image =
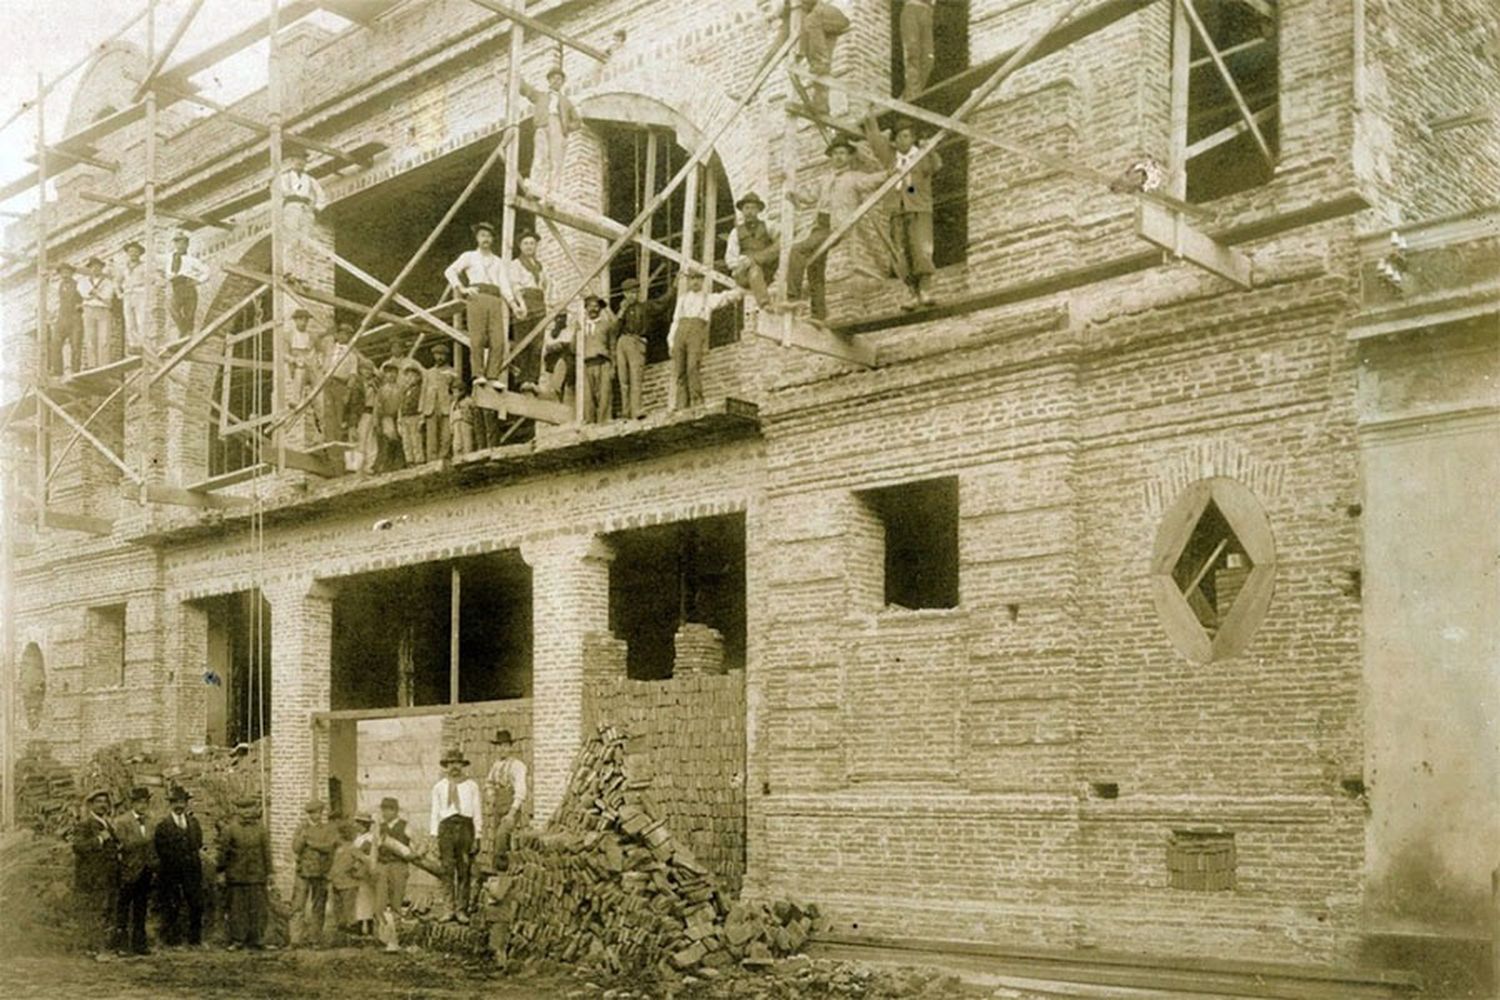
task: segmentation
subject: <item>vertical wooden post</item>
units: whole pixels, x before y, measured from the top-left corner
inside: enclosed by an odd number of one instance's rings
[[[790,196],[797,191],[797,167],[798,163],[796,119],[788,110],[785,116],[782,143],[783,196],[780,207],[779,250],[777,286],[779,290],[777,298],[784,302],[787,298],[786,290],[789,276],[791,248],[796,236],[796,206]],[[789,30],[793,38],[800,37],[802,13],[800,7],[794,7],[789,20]],[[784,108],[792,104],[791,85],[789,81],[783,95]]]
[[[714,161],[711,159],[703,165],[702,232],[702,257],[705,267],[710,271],[714,270],[717,248],[717,209],[718,193],[716,172],[714,168]],[[707,289],[711,290],[711,284],[706,284]]]
[[[48,369],[48,246],[50,216],[47,199],[48,169],[45,128],[45,86],[42,75],[37,73],[36,138],[38,164],[36,230],[37,295],[35,313],[37,334],[36,339],[37,351],[35,373],[36,382],[44,386],[51,384]],[[33,502],[37,511],[37,527],[42,528],[48,498],[47,467],[50,411],[38,402],[35,408],[35,477]],[[101,366],[105,359],[95,359]]]
[[[144,250],[143,257],[146,306],[143,329],[138,331],[143,341],[141,345],[143,363],[155,366],[157,359],[156,348],[159,341],[156,324],[156,250],[155,231],[156,217],[157,127],[157,96],[154,85],[145,93],[144,200]],[[149,388],[141,393],[141,407],[147,418],[143,421],[143,437],[138,457],[142,499],[146,494],[146,483],[152,466],[147,457],[153,450],[152,438],[156,430],[154,408],[151,404],[151,394]],[[149,0],[147,12],[147,30],[146,59],[148,67],[154,66],[156,57],[155,32],[156,0]]]
[[[514,251],[515,235],[515,213],[514,202],[518,191],[520,168],[519,147],[522,58],[524,46],[524,31],[519,23],[513,20],[509,24],[510,41],[506,83],[506,121],[501,235],[499,251],[503,267],[510,269]],[[506,361],[500,372],[501,384],[498,388],[503,391],[508,383],[512,344],[516,342],[509,306],[502,296],[500,323],[505,332],[503,357]],[[524,1],[516,4],[524,9]]]
[[[695,260],[695,225],[697,213],[699,177],[702,167],[698,166],[689,172],[685,181],[684,206],[682,214],[682,226],[680,250],[685,264],[678,270],[678,295],[682,294],[686,287],[681,281]],[[675,376],[668,379],[669,393],[669,409],[676,410],[684,404],[677,398],[679,387]],[[672,370],[675,372],[675,361]]]
[[[655,196],[656,176],[660,138],[659,133],[647,127],[646,172],[640,205],[648,205]],[[640,284],[640,294],[642,298],[648,297],[651,268],[651,252],[646,246],[640,246],[638,253],[638,280]],[[646,223],[645,231],[648,238],[653,234],[654,217]]]
[[[0,585],[3,589],[3,603],[0,608],[3,619],[0,623],[0,643],[4,644],[0,656],[0,670],[4,671],[0,684],[0,697],[3,701],[0,723],[3,728],[3,737],[0,741],[0,752],[3,756],[3,794],[0,798],[0,830],[12,830],[15,825],[15,746],[14,731],[16,715],[15,702],[19,686],[16,668],[15,646],[14,551],[13,532],[17,522],[13,467],[7,462],[0,471],[5,522],[0,528]],[[43,517],[38,509],[38,524]]]
[[[1171,161],[1169,184],[1169,193],[1180,200],[1186,197],[1187,169],[1188,101],[1191,55],[1191,30],[1182,0],[1172,0],[1170,99],[1170,137]]]
[[[287,297],[283,287],[285,259],[284,198],[280,181],[283,155],[282,130],[283,103],[280,56],[279,21],[279,0],[269,0],[268,35],[268,114],[271,185],[270,211],[273,345],[272,386],[274,420],[272,442],[277,470],[285,471],[286,435],[292,428],[281,424],[280,419],[287,407],[286,367],[289,347],[286,334]]]
[[[449,692],[450,704],[458,704],[460,699],[460,618],[461,596],[461,571],[455,563],[451,568],[450,605],[450,655]]]

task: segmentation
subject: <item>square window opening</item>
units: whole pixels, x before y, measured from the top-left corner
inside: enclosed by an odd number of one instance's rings
[[[86,639],[88,660],[86,674],[89,688],[103,688],[123,686],[125,678],[127,604],[121,603],[89,608],[87,612]]]
[[[955,608],[959,603],[958,480],[954,476],[859,492],[860,499],[879,520],[883,537],[884,604],[913,610]]]

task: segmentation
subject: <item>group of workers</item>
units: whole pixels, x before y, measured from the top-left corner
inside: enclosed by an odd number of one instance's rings
[[[443,777],[433,786],[428,831],[437,859],[415,841],[396,797],[381,798],[378,819],[365,812],[333,819],[325,801],[309,801],[289,844],[295,879],[289,909],[291,941],[311,946],[323,945],[334,929],[339,940],[377,939],[390,952],[398,949],[396,918],[405,905],[411,864],[438,875],[442,896],[437,919],[465,922],[475,902],[473,872],[492,873],[507,870],[513,832],[525,821],[529,776],[509,731],[501,729],[490,739],[496,754],[482,788],[464,773],[470,762],[456,749],[442,754]],[[141,786],[130,791],[127,808],[115,814],[108,791],[93,791],[73,832],[75,914],[88,950],[100,956],[150,954],[146,920],[152,899],[156,899],[159,944],[198,947],[204,943],[210,863],[217,876],[223,932],[229,950],[265,948],[274,853],[257,798],[238,800],[235,817],[219,826],[211,858],[188,791],[175,785],[168,794],[168,812],[153,819],[150,790]]]

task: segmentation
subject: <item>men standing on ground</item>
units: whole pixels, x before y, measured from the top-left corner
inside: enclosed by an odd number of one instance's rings
[[[579,333],[584,366],[584,392],[583,413],[585,422],[608,423],[613,417],[612,379],[616,321],[599,295],[589,294],[584,297],[584,312],[579,321],[580,327]]]
[[[187,811],[190,794],[183,787],[175,786],[169,794],[169,814],[157,824],[154,833],[155,850],[160,863],[158,895],[161,918],[161,937],[164,944],[173,945],[184,943],[196,947],[202,943],[202,923],[203,905],[201,852],[203,835],[198,819]],[[186,919],[186,933],[181,925],[184,915]]]
[[[471,346],[471,366],[474,384],[496,383],[496,389],[503,389],[505,384],[502,366],[505,349],[505,333],[503,319],[503,305],[507,303],[518,317],[524,317],[525,309],[511,288],[507,263],[493,249],[495,230],[489,222],[480,222],[471,227],[477,249],[464,252],[445,270],[444,276],[457,297],[465,302],[465,323]]]
[[[450,416],[459,376],[450,362],[451,349],[445,341],[439,341],[431,347],[432,365],[425,370],[421,389],[420,410],[425,441],[425,457],[430,461],[438,461],[449,456],[451,448],[451,433]]]
[[[153,836],[146,813],[150,798],[149,789],[137,787],[130,791],[130,809],[115,820],[115,834],[119,844],[120,860],[120,888],[116,912],[116,932],[117,948],[123,955],[127,950],[138,955],[150,954],[145,926],[153,874],[158,865]]]
[[[105,273],[104,261],[97,257],[89,257],[85,264],[85,274],[79,281],[82,310],[85,368],[103,367],[113,361],[111,346],[113,335],[113,303],[117,295],[115,282]]]
[[[329,873],[336,844],[336,834],[332,824],[326,820],[326,805],[318,799],[306,803],[304,817],[294,832],[291,846],[294,863],[295,880],[290,908],[292,921],[302,921],[302,941],[315,945],[321,942],[325,924]]]
[[[751,291],[758,305],[764,308],[769,302],[768,282],[775,277],[779,256],[779,241],[759,215],[766,206],[757,194],[749,193],[735,203],[743,218],[731,231],[726,247],[725,260],[737,285]]]
[[[83,338],[82,298],[75,268],[71,264],[64,262],[57,266],[57,292],[53,320],[52,335],[49,341],[49,366],[53,375],[61,376],[66,371],[74,374],[83,368]],[[66,365],[64,357],[64,345],[67,349]]]
[[[237,819],[225,828],[220,838],[217,867],[225,881],[228,916],[229,951],[244,948],[258,950],[263,947],[262,939],[267,912],[267,883],[272,872],[271,851],[268,832],[260,822],[260,806],[257,799],[248,798],[237,801]]]
[[[886,166],[895,170],[902,178],[896,189],[898,197],[896,210],[891,217],[895,272],[909,287],[901,308],[910,311],[919,305],[930,306],[936,304],[930,288],[934,269],[933,195],[935,174],[943,166],[940,154],[935,151],[918,160],[919,151],[917,126],[909,121],[901,121],[895,126],[894,143],[888,142],[871,119],[866,119],[866,137],[878,159]]]
[[[110,797],[108,791],[96,790],[86,798],[86,811],[74,828],[70,839],[74,857],[73,903],[90,951],[101,955],[107,953],[116,919],[116,901],[119,885],[119,843],[110,819]]]
[[[544,318],[551,295],[551,283],[537,255],[539,240],[536,234],[528,231],[517,236],[518,256],[509,262],[508,273],[510,287],[519,299],[519,305],[514,305],[510,349],[516,352],[510,363],[520,391],[536,392],[539,383],[542,358],[541,334],[531,339],[523,349],[518,347]]]
[[[145,345],[150,328],[149,305],[147,299],[147,265],[143,258],[144,248],[139,242],[133,240],[126,243],[124,247],[126,259],[119,272],[118,281],[124,310],[125,336],[128,349]]]
[[[900,12],[899,28],[902,48],[904,85],[901,96],[903,100],[910,102],[926,90],[935,61],[933,29],[933,0],[903,0]]]
[[[386,796],[380,803],[379,847],[377,859],[381,869],[385,887],[385,902],[389,908],[399,912],[403,905],[409,873],[409,861],[410,836],[405,818],[401,817],[399,801],[395,797]]]
[[[185,337],[193,333],[196,328],[196,317],[198,305],[198,286],[208,279],[208,269],[200,259],[189,253],[190,237],[186,232],[180,231],[173,236],[173,249],[164,263],[163,269],[169,284],[169,311],[178,334]]]
[[[544,92],[522,80],[521,91],[533,104],[534,150],[527,181],[534,194],[556,196],[562,189],[567,139],[580,125],[580,119],[573,105],[562,90],[566,77],[560,62],[547,72],[548,89]]]
[[[815,250],[846,220],[852,218],[863,200],[880,186],[888,174],[859,169],[854,162],[855,147],[847,138],[838,137],[826,148],[834,170],[822,180],[816,196],[789,189],[786,196],[802,207],[815,207],[816,214],[813,228],[806,237],[791,248],[787,281],[787,297],[800,300],[805,278],[810,286],[812,316],[819,321],[826,317],[826,277],[827,253],[812,257]],[[869,254],[856,240],[856,255],[861,258]],[[870,270],[871,264],[857,259],[855,267]]]
[[[528,774],[526,766],[516,755],[516,749],[509,730],[499,729],[490,741],[497,749],[498,756],[489,769],[485,783],[486,809],[493,825],[491,862],[495,871],[502,872],[507,870],[512,835],[521,819],[528,794]]]
[[[701,367],[708,348],[711,313],[723,305],[742,299],[744,292],[739,287],[715,294],[706,287],[704,273],[696,266],[679,276],[683,286],[679,292],[669,337],[676,389],[672,408],[676,410],[701,404],[703,399]]]
[[[470,880],[473,855],[477,852],[482,832],[481,794],[478,784],[464,775],[470,762],[458,750],[448,750],[439,761],[446,775],[432,786],[429,833],[437,839],[449,909],[444,919],[468,923],[467,909],[470,895]]]
[[[616,331],[615,368],[619,376],[622,404],[626,416],[632,419],[643,419],[645,414],[642,403],[642,389],[645,375],[647,352],[647,337],[651,324],[661,309],[661,303],[648,301],[636,278],[626,278],[621,285],[622,297]]]

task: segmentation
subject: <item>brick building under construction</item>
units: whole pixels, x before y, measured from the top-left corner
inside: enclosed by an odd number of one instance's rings
[[[788,113],[802,86],[755,0],[545,0],[525,6],[463,0],[298,3],[202,55],[107,45],[85,71],[64,129],[54,121],[34,178],[57,196],[11,229],[3,283],[9,356],[32,365],[6,418],[13,606],[7,637],[7,765],[29,746],[70,764],[126,737],[168,749],[269,738],[271,834],[283,844],[310,793],[364,808],[396,793],[420,827],[441,746],[459,742],[481,768],[494,727],[517,733],[534,778],[534,823],[556,806],[586,728],[603,720],[649,732],[677,831],[747,894],[815,898],[848,938],[960,942],[992,952],[1346,970],[1486,960],[1500,769],[1494,602],[1500,539],[1485,488],[1500,476],[1500,202],[1500,44],[1485,0],[939,0],[934,83],[915,100],[938,132],[936,308],[902,310],[899,285],[859,274],[842,244],[830,253],[828,327],[793,312],[728,311],[713,326],[704,404],[668,411],[670,364],[649,356],[645,419],[589,424],[492,393],[514,436],[477,452],[377,475],[335,475],[338,455],[286,414],[282,322],[293,305],[363,320],[360,349],[379,362],[453,337],[441,268],[468,246],[470,222],[535,225],[556,283],[617,295],[629,275],[663,295],[681,260],[720,258],[739,197],[756,191],[786,236],[783,190],[821,178],[830,129],[902,89],[898,4],[855,0],[834,60],[833,119]],[[37,326],[39,273],[144,239],[148,258],[166,247],[165,220],[187,227],[211,268],[197,335],[170,342],[164,297],[152,303],[160,352],[62,378],[48,372]],[[514,79],[540,80],[560,54],[580,117],[556,202],[527,195],[517,177],[535,142]],[[281,247],[271,189],[285,140],[306,146],[329,197],[308,250]],[[270,33],[272,87],[203,113],[191,77]],[[1113,193],[1105,182],[1144,155],[1167,166],[1160,193]],[[337,32],[303,18],[320,6],[348,19]]]

